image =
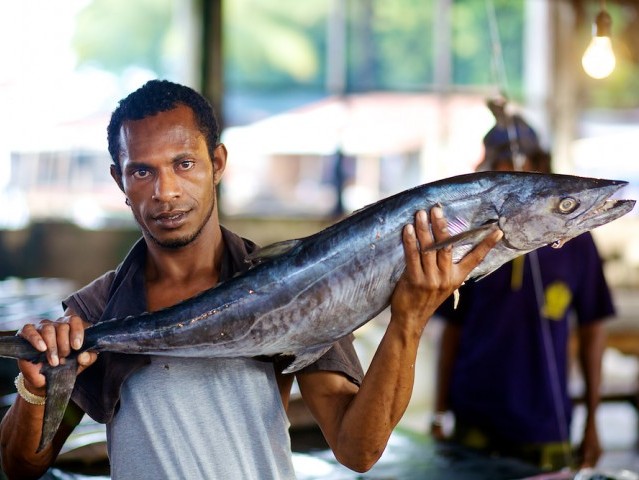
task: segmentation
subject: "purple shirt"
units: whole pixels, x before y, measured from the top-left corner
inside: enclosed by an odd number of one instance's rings
[[[457,420],[466,425],[477,427],[498,440],[522,443],[553,442],[562,440],[552,395],[552,384],[559,384],[566,421],[570,423],[571,405],[567,390],[567,348],[572,317],[581,325],[605,319],[615,314],[610,292],[603,274],[601,261],[591,235],[587,233],[570,241],[560,249],[545,247],[506,264],[486,278],[467,284],[460,289],[460,303],[456,310],[452,310],[452,302],[447,302],[438,312],[445,320],[462,325],[461,337],[450,384],[449,404]],[[540,315],[531,266],[538,257],[544,293],[543,320]],[[541,323],[546,321],[553,351],[549,354]]]

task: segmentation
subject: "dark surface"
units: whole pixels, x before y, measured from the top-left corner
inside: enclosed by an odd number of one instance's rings
[[[483,480],[512,480],[535,476],[541,472],[537,468],[512,459],[490,458],[454,444],[436,442],[426,436],[399,430],[393,433],[387,448],[378,463],[368,472],[363,474],[352,471],[338,463],[330,450],[325,448],[315,449],[318,434],[306,429],[303,439],[298,438],[296,433],[292,433],[292,444],[305,449],[294,448],[293,458],[298,480]],[[54,469],[50,469],[43,479],[74,480],[83,479],[108,480],[108,462],[106,456],[104,426],[90,421],[72,435],[68,443],[75,442],[74,449],[67,448]],[[84,435],[88,442],[82,441]]]
[[[499,458],[491,458],[455,444],[450,443],[436,442],[429,437],[407,431],[396,430],[392,435],[387,448],[379,461],[369,472],[362,474],[354,472],[338,464],[330,450],[313,450],[306,452],[296,452],[294,457],[295,465],[299,480],[401,480],[509,480],[520,479],[537,475],[542,472],[537,468],[513,459]]]

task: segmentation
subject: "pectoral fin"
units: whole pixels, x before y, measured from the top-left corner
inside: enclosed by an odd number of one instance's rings
[[[65,364],[56,367],[52,367],[47,364],[43,366],[41,372],[46,377],[46,394],[45,409],[42,433],[37,453],[41,451],[51,443],[60,426],[75,384],[77,368],[77,360],[67,358]]]
[[[307,366],[312,363],[318,359],[331,348],[331,344],[327,345],[324,345],[306,350],[302,353],[296,354],[294,359],[283,371],[284,374],[292,373],[301,369]]]
[[[443,241],[435,243],[423,250],[438,250],[452,245],[457,250],[466,253],[479,243],[491,233],[499,228],[497,222],[495,221],[453,235]]]

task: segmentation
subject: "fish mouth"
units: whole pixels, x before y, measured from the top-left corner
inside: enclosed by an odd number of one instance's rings
[[[613,221],[629,212],[633,209],[636,202],[635,200],[621,199],[606,199],[598,205],[593,207],[581,216],[567,223],[569,228],[575,221],[580,223],[582,231],[587,231],[606,224]],[[574,236],[557,239],[550,245],[554,248],[560,248],[569,240]]]
[[[584,219],[589,219],[595,217],[602,216],[600,215],[606,216],[626,213],[634,207],[636,200],[616,199],[607,199],[598,206],[590,210],[584,217]]]
[[[593,202],[591,206],[584,211],[582,215],[577,216],[573,220],[568,222],[568,227],[572,226],[576,221],[589,230],[610,222],[630,212],[634,207],[636,201],[631,199],[626,199],[610,198],[628,184],[626,180],[615,180],[593,179],[596,183],[590,187],[590,190],[599,192],[598,198]]]
[[[590,228],[594,228],[612,221],[624,215],[632,210],[635,206],[636,200],[622,199],[606,199],[586,212],[579,221],[582,222]]]

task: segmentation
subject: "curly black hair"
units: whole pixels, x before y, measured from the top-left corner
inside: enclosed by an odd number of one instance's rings
[[[118,174],[122,173],[119,159],[120,147],[120,131],[123,123],[128,120],[140,120],[174,108],[180,104],[188,106],[194,113],[198,128],[205,138],[210,156],[213,158],[213,152],[218,143],[220,134],[218,122],[212,105],[200,94],[189,87],[165,80],[149,80],[144,85],[121,100],[113,112],[107,129],[108,149]]]

